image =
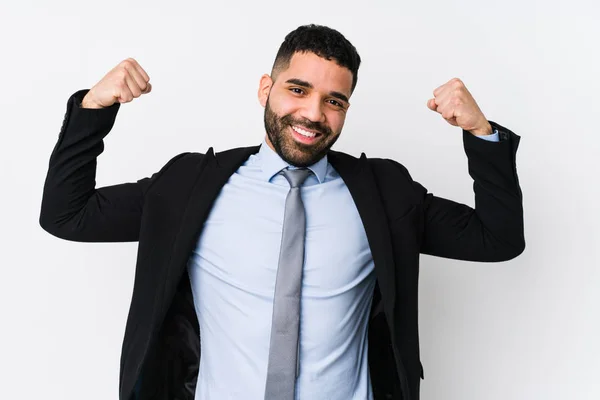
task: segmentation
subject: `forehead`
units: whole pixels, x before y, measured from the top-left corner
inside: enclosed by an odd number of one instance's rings
[[[313,85],[315,90],[327,92],[332,91],[337,91],[345,94],[350,98],[353,77],[351,72],[348,68],[340,66],[333,60],[327,60],[310,52],[296,52],[292,57],[288,68],[280,73],[277,79],[281,84],[285,84],[288,79],[295,78],[305,81]]]

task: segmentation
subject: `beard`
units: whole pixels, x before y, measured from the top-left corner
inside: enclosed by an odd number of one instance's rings
[[[318,122],[314,122],[306,119],[296,119],[289,114],[280,117],[272,110],[267,99],[264,116],[264,121],[266,133],[276,152],[283,160],[292,165],[298,167],[307,167],[315,163],[324,157],[339,137],[339,134],[334,134],[330,128]],[[292,135],[292,126],[297,126],[320,132],[320,134],[315,143],[310,145],[297,142]]]

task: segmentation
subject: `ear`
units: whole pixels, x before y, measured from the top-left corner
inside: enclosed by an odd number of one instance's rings
[[[258,92],[258,98],[260,103],[262,107],[266,107],[267,100],[271,89],[273,84],[273,80],[268,74],[264,74],[260,80]]]

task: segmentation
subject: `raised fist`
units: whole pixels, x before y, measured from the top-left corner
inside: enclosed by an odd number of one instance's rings
[[[435,89],[433,93],[434,97],[427,102],[428,108],[439,113],[451,125],[460,127],[465,130],[470,132],[475,135],[488,135],[492,133],[492,126],[482,112],[475,100],[462,81],[456,77],[446,83]]]
[[[83,99],[81,106],[84,108],[104,108],[109,107],[117,102],[122,103],[127,103],[138,97],[151,91],[151,85],[149,82],[149,77],[142,67],[132,58],[128,58],[120,63],[110,71],[95,85],[90,90]]]

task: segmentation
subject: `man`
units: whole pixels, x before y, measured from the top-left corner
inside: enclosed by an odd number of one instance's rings
[[[341,133],[361,60],[355,48],[338,32],[325,26],[302,26],[287,35],[276,56],[271,75],[262,75],[257,96],[264,109],[266,137],[260,146],[215,152],[178,154],[156,174],[135,182],[95,189],[96,158],[103,150],[103,139],[112,128],[119,106],[151,91],[148,74],[134,59],[124,60],[91,89],[78,91],[70,98],[59,140],[52,154],[43,196],[40,224],[46,231],[64,239],[80,241],[139,241],[134,290],[123,343],[120,376],[120,399],[332,399],[418,399],[423,371],[419,355],[417,303],[419,253],[472,261],[501,261],[515,258],[524,248],[521,193],[515,167],[515,156],[520,137],[502,126],[487,120],[462,82],[455,78],[436,89],[426,105],[461,130],[474,186],[476,209],[428,194],[401,165],[393,160],[361,158],[330,150]]]

